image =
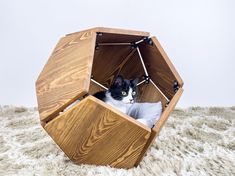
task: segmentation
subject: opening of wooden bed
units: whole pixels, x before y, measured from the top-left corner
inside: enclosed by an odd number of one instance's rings
[[[130,168],[139,164],[144,155],[160,131],[179,99],[183,91],[183,81],[161,46],[156,37],[150,37],[148,32],[97,27],[79,32],[69,34],[61,38],[55,48],[46,64],[40,74],[36,82],[36,91],[41,124],[46,131],[71,160],[78,164],[108,165],[119,168]],[[111,85],[112,81],[119,73],[127,79],[138,77],[142,79],[138,84],[139,90],[138,102],[157,102],[161,100],[163,111],[161,116],[152,129],[148,127],[91,95],[98,91],[107,89]],[[77,100],[80,100],[77,104],[68,109],[67,107]]]

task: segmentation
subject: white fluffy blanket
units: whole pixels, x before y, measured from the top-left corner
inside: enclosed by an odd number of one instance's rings
[[[162,106],[161,102],[156,102],[158,103],[133,103],[128,110],[127,114],[132,117],[136,119],[138,121],[142,123],[150,128],[152,128],[154,124],[158,121],[162,113]]]

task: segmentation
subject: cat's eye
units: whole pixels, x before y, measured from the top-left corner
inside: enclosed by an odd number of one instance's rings
[[[124,95],[124,96],[128,94],[124,91],[122,91],[122,95]]]
[[[136,92],[134,91],[133,90],[132,95],[136,95]]]

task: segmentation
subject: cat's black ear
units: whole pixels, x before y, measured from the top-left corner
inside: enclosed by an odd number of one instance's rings
[[[136,78],[132,80],[131,81],[134,86],[138,86],[137,85],[139,81],[139,78]]]
[[[117,76],[114,82],[114,85],[121,86],[123,82],[123,78],[124,79],[121,75],[117,75]]]

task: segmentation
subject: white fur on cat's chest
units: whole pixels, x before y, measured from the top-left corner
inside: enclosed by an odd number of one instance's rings
[[[130,109],[131,104],[128,104],[124,103],[121,101],[116,100],[111,97],[110,93],[106,92],[106,97],[105,102],[110,105],[116,108],[122,112],[126,114],[127,114],[129,107]]]

